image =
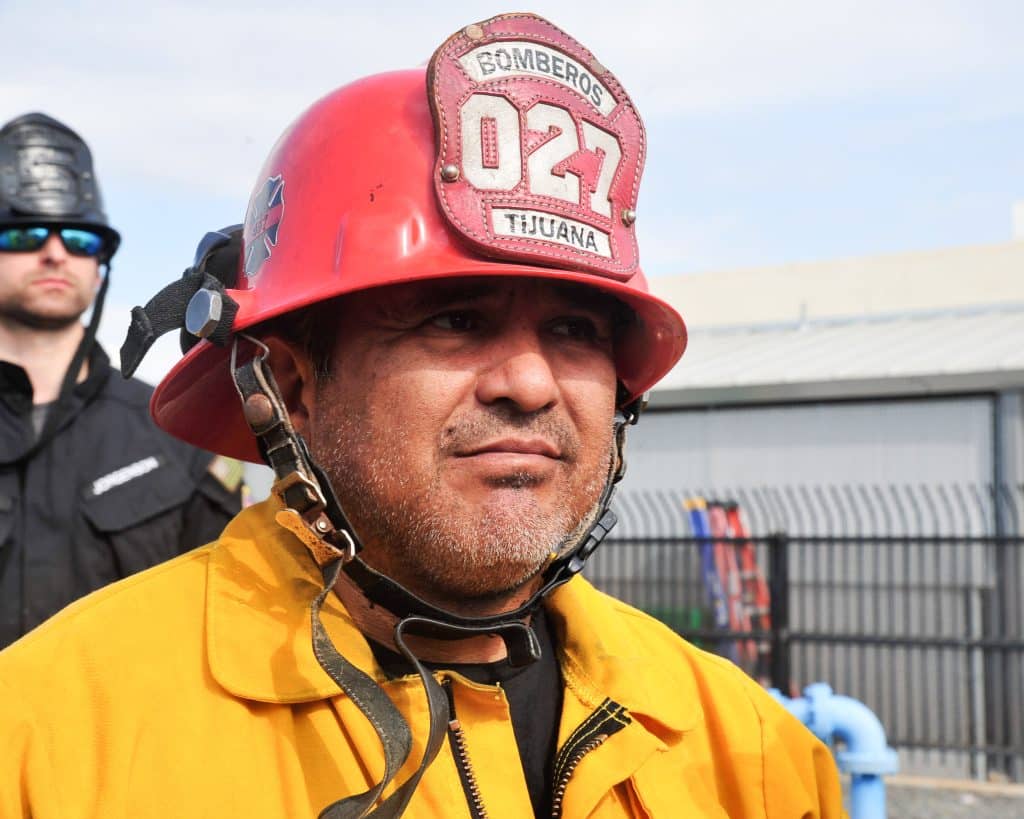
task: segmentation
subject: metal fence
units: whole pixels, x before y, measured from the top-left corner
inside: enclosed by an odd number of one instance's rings
[[[737,488],[621,493],[615,504],[621,522],[591,561],[586,573],[600,588],[654,615],[691,640],[718,653],[745,658],[747,670],[789,693],[819,679],[871,706],[886,727],[891,744],[901,749],[905,768],[922,772],[1024,781],[1024,486],[922,486]],[[770,628],[751,632],[716,626],[699,547],[708,544],[692,534],[683,502],[693,497],[737,501],[744,512],[759,566],[770,590]],[[740,546],[743,540],[718,538],[720,545]],[[735,649],[757,644],[756,656]]]

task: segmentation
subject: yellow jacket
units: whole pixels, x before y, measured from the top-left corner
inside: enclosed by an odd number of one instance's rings
[[[384,758],[373,729],[318,665],[311,651],[309,603],[319,589],[317,569],[299,542],[273,521],[274,500],[237,515],[218,542],[94,593],[68,608],[0,654],[0,816],[4,819],[144,819],[148,817],[231,819],[306,819],[343,796],[363,791],[381,779]],[[558,747],[609,700],[625,707],[627,724],[582,758],[567,781],[562,808],[563,817],[840,817],[839,784],[830,753],[739,669],[682,641],[667,628],[576,578],[554,594],[547,605],[560,636],[560,660],[565,689]],[[503,691],[448,674],[484,805],[489,817],[529,817],[531,810]],[[333,594],[324,608],[324,623],[341,653],[380,681],[419,737],[396,782],[401,783],[418,765],[428,718],[418,677],[385,681],[367,644]],[[410,802],[407,817],[468,817],[470,812],[447,742]]]

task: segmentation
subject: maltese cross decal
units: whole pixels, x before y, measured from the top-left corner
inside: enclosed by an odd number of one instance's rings
[[[246,277],[254,276],[266,260],[271,256],[272,250],[277,244],[279,231],[284,212],[283,179],[281,174],[268,179],[253,195],[246,218],[245,232],[247,237],[244,270]]]

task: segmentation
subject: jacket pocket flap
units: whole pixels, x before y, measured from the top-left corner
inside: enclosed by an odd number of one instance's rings
[[[160,454],[145,457],[103,474],[83,487],[83,513],[96,529],[110,533],[122,531],[185,503],[195,489],[195,484],[182,466]]]

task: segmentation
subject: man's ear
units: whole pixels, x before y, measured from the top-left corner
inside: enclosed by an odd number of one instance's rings
[[[307,437],[311,411],[315,404],[315,379],[313,365],[304,350],[293,342],[273,334],[261,339],[268,347],[270,351],[267,363],[275,379],[283,400],[288,408],[291,422],[297,432]]]

